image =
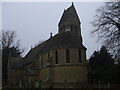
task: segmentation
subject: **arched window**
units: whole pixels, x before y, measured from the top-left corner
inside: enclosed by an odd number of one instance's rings
[[[48,52],[48,59],[50,59],[50,54]]]
[[[41,56],[41,66],[43,66],[43,56]]]
[[[55,64],[58,64],[58,53],[56,49],[55,54]]]
[[[66,51],[66,63],[70,63],[70,52],[68,48]]]
[[[82,63],[81,52],[80,48],[78,51],[78,55],[79,63]]]

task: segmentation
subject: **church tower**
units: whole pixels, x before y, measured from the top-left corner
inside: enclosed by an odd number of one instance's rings
[[[68,9],[64,10],[63,14],[60,21],[58,25],[59,29],[58,33],[59,32],[60,33],[68,31],[70,31],[76,36],[81,39],[81,44],[82,42],[81,29],[81,25],[80,27],[81,23],[78,16],[75,8],[73,2],[72,4]]]

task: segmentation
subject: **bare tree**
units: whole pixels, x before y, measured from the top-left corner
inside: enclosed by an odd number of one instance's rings
[[[16,36],[14,31],[2,31],[2,48],[10,48],[14,41],[15,37]]]
[[[3,79],[5,83],[7,80],[7,69],[9,57],[11,55],[13,57],[20,57],[24,50],[20,48],[20,41],[18,40],[16,40],[16,35],[15,31],[11,31],[7,30],[9,31],[2,31],[2,37],[1,41],[2,47],[2,81]]]
[[[120,2],[106,2],[105,5],[96,10],[97,12],[97,13],[93,21],[91,22],[92,24],[95,28],[92,32],[94,34],[96,34],[97,32],[98,36],[98,40],[101,41],[99,40],[103,41],[104,45],[110,50],[113,52],[114,50],[114,53],[117,52],[117,54],[120,54]]]

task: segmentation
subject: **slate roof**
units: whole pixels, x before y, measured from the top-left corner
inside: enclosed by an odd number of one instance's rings
[[[44,53],[50,51],[51,49],[60,48],[74,47],[80,47],[85,49],[86,48],[82,45],[82,41],[79,39],[81,38],[79,38],[72,33],[71,31],[67,31],[67,32],[60,33],[49,39],[49,40],[43,48],[40,53]]]
[[[46,41],[33,48],[31,48],[31,49],[28,53],[24,58],[24,64],[27,63],[31,63],[35,58],[41,50],[48,40],[46,40]]]
[[[30,50],[29,52],[25,57],[25,62],[23,63],[30,63],[34,61],[35,57],[37,57],[37,55],[45,53],[50,51],[51,49],[62,48],[76,47],[86,49],[82,44],[82,41],[70,31],[66,31],[68,32],[65,32],[57,34],[54,36],[50,38],[41,44]]]
[[[58,25],[59,26],[64,23],[67,22],[76,22],[80,24],[80,21],[74,6],[73,3],[72,4],[68,9],[64,11],[60,21]]]

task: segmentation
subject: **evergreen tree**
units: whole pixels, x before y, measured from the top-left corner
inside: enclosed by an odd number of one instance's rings
[[[104,80],[102,81],[112,82],[113,80],[112,79],[113,75],[112,70],[114,67],[113,68],[114,64],[114,61],[112,57],[112,55],[110,55],[110,52],[109,54],[105,46],[102,46],[100,50],[101,51],[94,51],[93,55],[90,57],[89,61],[89,65],[91,69],[91,73],[93,74],[91,74],[94,80],[95,79],[97,81],[102,80],[100,81]]]

